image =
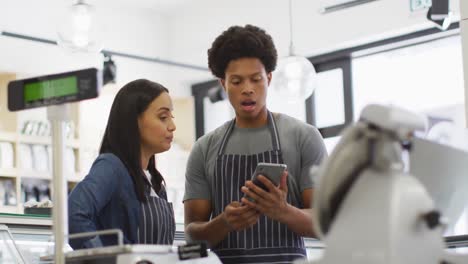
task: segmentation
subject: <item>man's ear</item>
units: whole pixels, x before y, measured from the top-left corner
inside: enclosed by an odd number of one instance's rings
[[[225,79],[219,79],[219,82],[222,87],[223,87],[224,91],[226,91],[225,83]]]
[[[272,78],[272,72],[268,73],[267,75],[268,87],[270,85]]]

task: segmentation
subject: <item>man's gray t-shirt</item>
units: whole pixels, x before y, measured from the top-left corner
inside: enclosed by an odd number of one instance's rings
[[[318,165],[327,155],[326,149],[322,137],[316,128],[299,120],[283,114],[275,113],[274,118],[277,126],[281,148],[283,160],[288,169],[288,177],[293,177],[296,186],[288,186],[289,190],[296,196],[295,199],[301,201],[300,194],[306,189],[313,188],[314,184],[310,174],[310,168],[314,165]],[[189,156],[186,172],[185,192],[184,200],[197,199],[201,199],[212,200],[212,186],[217,155],[224,135],[228,128],[230,122],[228,122],[197,140]],[[224,154],[239,154],[246,155],[255,154],[271,150],[273,149],[271,134],[267,125],[259,128],[240,128],[236,126],[233,130],[229,138],[225,149]]]

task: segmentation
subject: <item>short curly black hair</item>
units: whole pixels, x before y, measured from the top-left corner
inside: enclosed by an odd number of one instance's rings
[[[225,71],[230,61],[247,57],[258,58],[263,64],[267,73],[269,73],[275,70],[277,62],[277,51],[271,36],[264,30],[256,26],[250,25],[243,26],[231,26],[229,28],[216,38],[208,52],[208,65],[213,75],[221,79],[225,79]]]

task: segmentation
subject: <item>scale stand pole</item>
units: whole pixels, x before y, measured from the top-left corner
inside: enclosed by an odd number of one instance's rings
[[[47,114],[52,127],[52,154],[53,172],[52,176],[53,206],[52,212],[53,222],[53,233],[55,241],[54,260],[54,264],[64,264],[65,262],[64,248],[67,243],[68,227],[67,184],[63,159],[65,154],[65,123],[69,118],[69,109],[68,104],[63,104],[61,105],[54,105],[47,107]]]

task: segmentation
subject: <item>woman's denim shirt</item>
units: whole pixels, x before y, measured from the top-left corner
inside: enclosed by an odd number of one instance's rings
[[[133,244],[137,242],[136,237],[141,207],[134,188],[134,183],[127,169],[118,157],[113,154],[108,153],[99,155],[93,164],[88,175],[73,190],[69,196],[68,204],[69,226],[69,232],[70,234],[110,229],[118,229],[122,230],[125,244]],[[102,235],[88,238],[72,239],[69,242],[72,248],[77,249],[114,245],[118,244],[116,235]]]

